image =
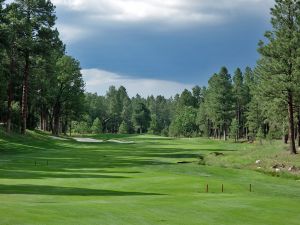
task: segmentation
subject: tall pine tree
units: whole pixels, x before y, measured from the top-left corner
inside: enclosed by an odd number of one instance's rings
[[[39,48],[40,42],[35,41],[46,33],[51,33],[51,31],[54,31],[54,27],[56,18],[55,13],[55,8],[52,3],[48,0],[16,0],[19,12],[22,16],[21,20],[23,29],[22,34],[20,47],[24,60],[23,79],[22,90],[21,113],[21,133],[25,134],[27,125],[28,107],[29,84],[32,64],[32,57],[44,51],[44,50]]]
[[[225,141],[227,137],[227,133],[232,117],[232,104],[233,106],[232,97],[232,84],[231,77],[226,67],[222,67],[219,74],[214,74],[210,80],[209,79],[209,84],[207,92],[207,103],[208,115],[211,119],[214,125],[215,137],[221,138],[222,133]]]
[[[257,66],[257,71],[259,82],[258,92],[270,102],[275,102],[273,103],[284,101],[286,114],[288,115],[290,144],[290,151],[293,155],[297,153],[295,143],[295,134],[294,106],[296,94],[299,89],[299,61],[300,39],[300,26],[299,22],[300,14],[300,2],[297,0],[276,0],[275,7],[271,9],[271,13],[272,17],[271,21],[273,28],[271,31],[266,32],[267,44],[260,40],[259,47],[259,52],[261,56]]]

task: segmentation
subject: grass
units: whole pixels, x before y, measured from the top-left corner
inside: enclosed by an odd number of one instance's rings
[[[145,135],[140,136],[130,135],[101,135],[92,137],[100,139],[116,139],[134,141],[134,144],[102,143],[79,143],[72,140],[65,141],[53,140],[42,133],[31,132],[25,137],[0,133],[0,224],[22,224],[38,225],[57,224],[72,225],[76,224],[131,225],[156,224],[185,225],[214,224],[219,225],[290,224],[299,224],[300,184],[296,174],[292,180],[285,177],[275,177],[256,171],[255,159],[262,159],[262,170],[267,172],[270,165],[275,162],[283,161],[287,164],[299,165],[299,156],[292,158],[282,150],[283,146],[278,142],[262,145],[237,144],[203,139],[176,139]],[[198,165],[200,156],[204,157],[206,165]],[[224,156],[213,156],[211,152],[223,152]],[[253,192],[249,192],[249,183],[253,185]],[[209,194],[204,190],[209,183]],[[225,193],[220,192],[223,183]]]

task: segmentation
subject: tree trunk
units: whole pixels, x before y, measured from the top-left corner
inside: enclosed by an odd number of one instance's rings
[[[72,135],[72,121],[71,120],[69,126],[70,138]]]
[[[28,103],[28,99],[29,83],[29,69],[30,65],[29,54],[27,51],[25,54],[25,64],[23,82],[22,98],[21,107],[21,134],[25,134],[26,133],[27,121]]]
[[[289,127],[290,149],[290,153],[293,154],[297,154],[295,143],[295,138],[294,133],[295,135],[294,126],[294,119],[293,102],[293,96],[290,90],[288,93],[288,104],[289,122]]]
[[[298,122],[297,126],[298,132],[298,147],[300,147],[300,105],[298,108]]]
[[[43,117],[43,113],[41,109],[40,116],[40,130],[42,130],[43,132],[44,128],[44,124]]]
[[[54,122],[52,132],[53,135],[57,136],[59,135],[60,121],[60,104],[56,103],[53,110],[53,118]]]
[[[12,108],[13,96],[13,89],[14,85],[13,81],[15,72],[15,61],[14,54],[12,51],[12,54],[10,64],[10,72],[9,83],[7,93],[8,98],[6,99],[8,100],[7,103],[7,125],[6,129],[9,134],[11,131]],[[13,46],[12,48],[14,48]]]
[[[7,125],[6,129],[7,133],[10,133],[11,131],[11,125],[12,113],[12,109],[13,93],[13,82],[11,77],[9,82],[8,89],[8,93],[7,110]]]
[[[49,116],[47,111],[45,111],[44,117],[45,115],[44,122],[44,126],[45,130],[43,131],[50,131],[49,124]]]
[[[212,136],[212,132],[210,124],[210,122],[211,121],[207,120],[207,136],[210,138]]]
[[[283,141],[284,139],[284,144],[288,144],[289,136],[287,133],[285,136],[284,134]]]
[[[224,125],[224,132],[223,130],[224,136],[224,141],[228,140],[227,139],[226,129],[226,125]]]
[[[52,134],[56,136],[59,136],[59,117],[60,116],[56,115],[54,117],[54,124]]]
[[[62,125],[62,133],[65,135],[67,135],[68,123],[68,119],[67,118],[63,120]]]
[[[53,134],[54,125],[53,127],[53,112],[50,116],[49,114],[49,132],[50,130]]]
[[[240,136],[240,132],[241,134],[240,130],[241,116],[240,104],[238,104],[237,117],[238,125],[237,136],[237,140],[239,140]]]
[[[47,111],[45,106],[44,105],[41,107],[40,118],[41,116],[40,121],[40,127],[42,131],[46,131],[48,130],[47,115]]]
[[[40,128],[43,132],[44,131],[46,130],[45,123],[45,117],[44,108],[42,105],[40,115]]]

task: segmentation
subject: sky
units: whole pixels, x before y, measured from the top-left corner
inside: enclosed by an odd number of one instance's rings
[[[232,74],[237,67],[243,69],[247,66],[253,67],[259,57],[257,50],[257,42],[263,38],[264,32],[270,28],[270,8],[274,5],[274,0],[133,0],[51,0],[55,5],[58,19],[57,24],[61,37],[66,44],[68,54],[73,56],[81,62],[82,72],[86,85],[86,91],[95,92],[103,96],[111,85],[119,86],[124,85],[131,97],[138,93],[145,97],[149,95],[162,95],[169,97],[181,92],[186,88],[190,89],[196,85],[205,86],[212,74],[219,71],[222,66],[226,66]]]

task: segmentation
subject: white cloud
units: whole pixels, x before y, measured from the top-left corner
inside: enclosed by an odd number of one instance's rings
[[[96,31],[103,30],[103,26],[112,27],[116,25],[149,23],[154,26],[147,26],[159,30],[163,30],[184,28],[196,25],[215,25],[225,23],[229,21],[238,19],[237,15],[242,16],[248,12],[257,15],[269,15],[269,8],[273,5],[274,0],[185,0],[51,0],[61,10],[72,13],[71,18],[68,19],[68,25],[65,20],[61,26],[67,27],[66,31],[60,29],[68,43],[74,39],[80,39],[84,38],[85,33],[90,33]],[[88,31],[84,32],[83,28]]]
[[[70,10],[82,12],[87,12],[87,16],[93,19],[128,22],[150,21],[159,20],[166,23],[200,23],[215,22],[226,19],[226,15],[231,14],[227,12],[241,9],[242,10],[252,10],[259,11],[266,6],[270,6],[275,0],[220,0],[216,1],[208,0],[53,0],[53,3],[58,6],[62,6]]]
[[[79,27],[72,25],[62,24],[58,24],[58,26],[57,27],[60,33],[60,36],[63,41],[67,43],[73,43],[85,37],[88,37],[86,36],[92,34],[86,30],[84,29],[86,28]]]
[[[53,4],[61,9],[77,13],[75,20],[81,22],[76,24],[72,23],[67,24],[59,22],[59,30],[63,37],[68,43],[84,38],[84,34],[93,31],[97,25],[107,22],[124,23],[156,22],[174,28],[189,26],[196,24],[219,24],[227,21],[239,12],[251,11],[252,13],[268,15],[268,9],[274,4],[274,0],[190,0],[52,0]],[[6,0],[7,4],[14,0]],[[86,25],[85,29],[81,28]]]
[[[84,79],[86,83],[86,91],[94,93],[95,92],[101,95],[105,95],[108,88],[112,85],[118,87],[122,85],[126,88],[128,93],[131,97],[139,94],[144,97],[152,95],[156,96],[161,95],[168,97],[174,96],[175,94],[180,93],[185,89],[190,89],[195,85],[188,84],[184,84],[176,82],[163,80],[153,79],[143,79],[126,76],[124,76],[106,71],[97,69],[83,69],[82,72]]]

